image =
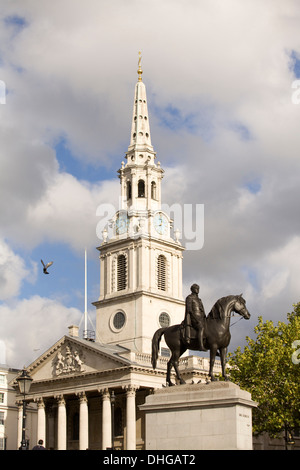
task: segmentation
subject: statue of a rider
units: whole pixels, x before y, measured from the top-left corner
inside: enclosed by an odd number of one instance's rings
[[[184,327],[184,334],[186,343],[189,345],[191,342],[192,337],[191,332],[191,327],[195,329],[196,331],[199,344],[199,350],[206,351],[203,342],[204,324],[206,315],[202,302],[198,295],[200,290],[199,284],[193,284],[190,289],[191,289],[191,293],[186,298],[185,318],[183,323]]]

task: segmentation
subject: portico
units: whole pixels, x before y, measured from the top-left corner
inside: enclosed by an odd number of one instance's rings
[[[77,449],[81,450],[92,449],[105,449],[113,447],[130,450],[136,449],[137,442],[136,435],[136,393],[144,397],[146,393],[138,392],[137,387],[128,386],[123,389],[100,389],[86,392],[82,391],[75,394],[66,393],[65,395],[38,397],[37,402],[38,409],[37,422],[38,435],[45,443],[50,442],[54,449],[61,450]],[[114,445],[112,441],[111,423],[112,419],[110,397],[113,390],[115,394],[118,408],[122,405],[122,411],[118,413],[117,420],[123,417],[124,404],[125,412],[124,433],[116,435]],[[121,423],[115,422],[118,433],[122,428]],[[141,435],[138,444],[141,449],[144,443]]]
[[[65,336],[26,369],[33,379],[30,392],[26,397],[26,401],[37,404],[37,432],[36,441],[42,439],[48,449],[63,450],[107,449],[112,448],[126,450],[145,449],[145,420],[144,413],[139,407],[144,404],[147,396],[166,382],[166,367],[168,359],[160,355],[156,370],[152,369],[151,356],[147,354],[134,353],[118,346],[108,346],[69,335]],[[208,374],[209,360],[204,358],[193,356],[181,357],[180,366],[181,373],[187,382],[204,382]],[[111,401],[112,391],[115,397],[114,414],[114,442],[112,442],[112,412]],[[16,446],[20,442],[22,430],[20,426]],[[22,423],[22,409],[20,405],[19,423]],[[216,363],[216,372],[221,370],[220,364]],[[75,331],[71,326],[69,333]]]
[[[102,346],[97,343],[81,339],[76,336],[66,335],[41,357],[27,368],[34,381],[26,401],[37,403],[37,439],[43,439],[48,448],[63,450],[107,449],[111,447],[130,450],[144,447],[144,420],[138,406],[144,402],[147,395],[155,388],[161,386],[165,379],[165,370],[154,372],[151,367],[149,358],[149,365],[145,365],[145,357],[137,357],[123,348],[116,346],[112,347]],[[113,391],[115,396],[114,431],[115,439],[112,443],[112,428],[111,397]],[[73,332],[75,328],[71,327],[68,332]],[[129,359],[120,354],[129,355]]]

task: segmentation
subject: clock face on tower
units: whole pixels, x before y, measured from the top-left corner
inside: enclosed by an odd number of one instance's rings
[[[129,220],[126,213],[122,213],[117,216],[115,227],[116,227],[116,234],[120,235],[125,233],[127,231],[129,223]]]
[[[168,220],[166,216],[163,213],[159,212],[155,214],[154,219],[154,227],[155,229],[160,235],[165,234],[167,233],[168,227]]]

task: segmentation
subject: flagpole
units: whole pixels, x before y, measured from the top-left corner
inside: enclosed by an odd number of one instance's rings
[[[85,248],[85,301],[84,320],[84,339],[87,339],[87,251]]]

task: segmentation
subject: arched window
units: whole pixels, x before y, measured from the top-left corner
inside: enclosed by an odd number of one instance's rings
[[[122,254],[118,256],[117,263],[117,289],[118,291],[126,289],[127,285],[127,263],[126,256]]]
[[[128,200],[131,199],[132,196],[131,183],[129,180],[127,183],[127,198]]]
[[[156,193],[156,184],[153,180],[151,183],[151,197],[152,199],[156,199],[157,198]]]
[[[157,283],[158,289],[165,291],[166,291],[166,260],[165,256],[161,255],[158,256],[157,265]]]
[[[144,180],[139,180],[138,183],[138,197],[145,197],[145,184]]]

